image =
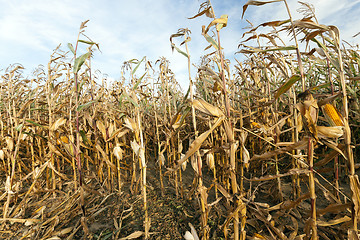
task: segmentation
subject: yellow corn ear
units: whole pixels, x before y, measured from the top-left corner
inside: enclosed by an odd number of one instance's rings
[[[343,118],[342,116],[333,105],[328,103],[322,107],[324,114],[326,118],[332,127],[333,126],[344,126],[343,122]]]

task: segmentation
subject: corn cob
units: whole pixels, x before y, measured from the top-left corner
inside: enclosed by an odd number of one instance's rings
[[[323,106],[322,105],[322,109],[327,120],[331,126],[343,126],[343,118],[342,116],[333,105],[329,103]]]

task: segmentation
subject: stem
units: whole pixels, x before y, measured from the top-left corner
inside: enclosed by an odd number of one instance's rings
[[[203,194],[200,194],[201,211],[202,215],[201,220],[202,218],[202,224],[203,238],[201,239],[207,239],[209,238],[208,234],[207,216],[208,217],[207,199],[203,199]],[[191,77],[191,64],[189,51],[188,46],[186,40],[185,42],[185,46],[188,57],[188,70],[190,94],[190,99],[192,103],[194,99],[193,90],[193,83]],[[203,185],[202,172],[201,165],[202,167],[201,160],[202,162],[201,156],[199,151],[198,149],[195,156],[197,160],[198,170],[198,179],[199,177],[198,186],[198,190],[200,190],[200,192]],[[193,105],[191,105],[192,115],[192,119],[194,130],[195,140],[198,136],[198,134],[196,120],[195,109]],[[187,32],[186,31],[184,35],[185,41],[187,38]]]
[[[339,37],[340,36],[336,35],[335,40],[335,44],[338,55],[339,65],[340,66],[339,73],[342,92],[343,96],[342,100],[343,104],[344,131],[345,146],[346,154],[348,161],[350,185],[352,195],[352,199],[356,199],[359,183],[358,177],[355,173],[355,167],[354,158],[351,145],[351,130],[349,126],[348,117],[349,115],[348,104],[346,86],[345,80],[344,69],[341,51],[339,41]],[[354,202],[352,202],[352,220],[353,230],[357,235],[358,225],[358,212],[356,211]],[[338,33],[338,29],[337,30]]]
[[[76,140],[75,157],[77,165],[79,177],[79,184],[81,188],[82,186],[82,174],[81,167],[80,152],[80,148],[79,129],[79,113],[77,110],[77,109],[79,105],[79,97],[78,80],[78,76],[77,72],[74,73],[75,87],[75,99],[76,125],[75,138]],[[74,59],[76,59],[76,55],[81,31],[79,31],[76,43],[74,54]],[[75,182],[75,186],[77,189],[77,185]]]
[[[293,34],[296,47],[296,51],[299,68],[300,73],[301,77],[302,87],[302,91],[305,91],[306,88],[304,74],[303,67],[301,59],[301,55],[300,53],[297,39],[292,18],[291,13],[286,0],[284,0],[284,2],[286,6],[289,17],[290,18],[291,26]]]
[[[231,145],[230,146],[230,170],[231,184],[232,192],[234,195],[238,193],[237,189],[238,187],[236,177],[236,144],[234,138],[234,131],[233,126],[231,121],[230,106],[230,101],[228,95],[224,69],[225,69],[224,60],[223,54],[221,50],[220,34],[218,29],[216,29],[217,34],[218,48],[218,54],[220,58],[221,63],[221,67],[220,72],[223,85],[224,97],[225,106],[227,119],[227,125],[230,129],[230,131],[227,131],[228,135],[228,141]],[[234,239],[237,240],[239,239],[239,213],[235,212],[233,217],[234,221]],[[242,231],[241,235],[241,239],[245,239],[245,231]],[[242,221],[241,229],[243,230],[245,226],[244,225],[246,221]],[[239,198],[236,204],[237,205],[242,203],[241,199]],[[245,216],[242,216],[242,219],[245,219]],[[215,14],[213,10],[214,16],[215,20]]]
[[[311,136],[310,138],[309,136],[308,145],[308,160],[310,173],[309,174],[309,185],[310,189],[311,209],[311,220],[310,218],[311,223],[311,227],[312,231],[311,235],[311,239],[318,239],[316,221],[316,198],[315,187],[314,174],[313,167],[314,141]]]

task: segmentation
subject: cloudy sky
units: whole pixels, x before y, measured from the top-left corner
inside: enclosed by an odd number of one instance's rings
[[[169,40],[170,35],[177,32],[178,28],[189,28],[192,32],[192,40],[189,44],[192,63],[197,64],[207,43],[201,34],[201,26],[209,24],[211,20],[203,16],[194,20],[186,19],[196,14],[202,1],[194,0],[112,0],[105,1],[95,0],[51,0],[0,0],[0,73],[11,64],[20,63],[25,67],[24,75],[28,76],[39,64],[46,65],[52,52],[61,43],[62,49],[67,51],[67,43],[75,43],[81,22],[89,19],[85,33],[94,41],[100,44],[101,53],[96,51],[93,61],[93,68],[99,70],[113,79],[119,79],[123,62],[134,58],[140,59],[145,55],[149,61],[154,62],[161,57],[166,57],[170,62],[170,66],[182,87],[186,88],[188,84],[186,74],[187,65],[185,57],[176,52],[172,53]],[[234,55],[243,33],[248,24],[245,19],[250,21],[255,25],[274,20],[282,20],[287,18],[287,13],[283,2],[274,3],[258,7],[250,6],[241,20],[242,7],[248,0],[212,0],[216,15],[229,14],[228,26],[221,31],[222,44],[227,58],[242,58],[239,54]],[[359,42],[360,36],[353,38],[356,33],[360,32],[360,0],[307,0],[314,5],[319,22],[328,25],[335,25],[339,27],[342,39],[354,44]],[[288,0],[294,19],[302,17],[295,11],[301,6],[296,0]]]

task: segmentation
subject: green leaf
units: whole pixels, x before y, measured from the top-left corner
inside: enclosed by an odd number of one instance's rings
[[[139,106],[128,94],[124,91],[123,90],[122,95],[124,95],[135,107],[139,107]]]
[[[40,125],[40,124],[35,122],[31,120],[25,120],[25,121],[34,125],[37,126],[44,128],[46,128],[44,126]]]
[[[83,40],[78,40],[78,42],[80,42],[91,45],[97,44],[94,42]]]
[[[75,51],[72,44],[70,43],[67,44],[67,45],[71,52],[75,55]]]
[[[134,75],[137,70],[142,62],[144,61],[145,57],[145,55],[140,62],[139,61],[137,65],[132,72],[132,75]]]
[[[99,44],[91,41],[83,40],[79,40],[77,41],[83,43],[93,46],[91,45],[95,45],[100,52],[100,49]]]
[[[178,52],[183,55],[187,58],[189,58],[188,54],[182,51],[182,50],[175,46],[175,44],[172,44],[171,47],[176,49],[177,51]]]
[[[24,126],[23,122],[22,124],[20,124],[17,126],[15,128],[16,131],[20,132],[23,126]]]
[[[74,73],[78,73],[78,72],[85,61],[91,54],[89,51],[88,53],[84,54],[79,57],[75,59],[73,70]]]
[[[309,88],[309,90],[313,90],[316,91],[321,89],[325,89],[325,88],[329,89],[330,85],[330,83],[326,83],[322,84]]]
[[[141,82],[143,78],[146,74],[146,71],[137,81],[133,88],[133,90],[136,90],[139,85]]]
[[[251,46],[251,49],[244,49],[240,50],[240,53],[251,54],[251,53],[264,52],[281,51],[296,50],[296,46],[282,46],[284,47],[279,47],[266,49],[252,48]]]
[[[92,105],[92,104],[97,102],[97,100],[93,100],[93,101],[88,102],[79,106],[78,107],[76,110],[76,111],[80,111],[87,108]]]
[[[188,97],[190,93],[190,85],[184,97],[183,102],[185,103],[186,102]]]
[[[263,50],[263,52],[278,51],[285,51],[292,50],[296,50],[296,46],[283,46],[285,47],[281,47],[268,49]]]
[[[217,44],[215,40],[206,33],[204,34],[203,35],[208,42],[217,50],[219,50],[218,44]]]
[[[90,142],[90,145],[92,145],[90,141],[88,139],[84,130],[80,130],[80,132],[79,132],[82,138],[83,142],[87,145],[89,145]]]
[[[282,94],[289,90],[294,83],[295,83],[301,78],[300,75],[294,75],[283,84],[277,91],[275,95],[275,99],[279,98]]]

